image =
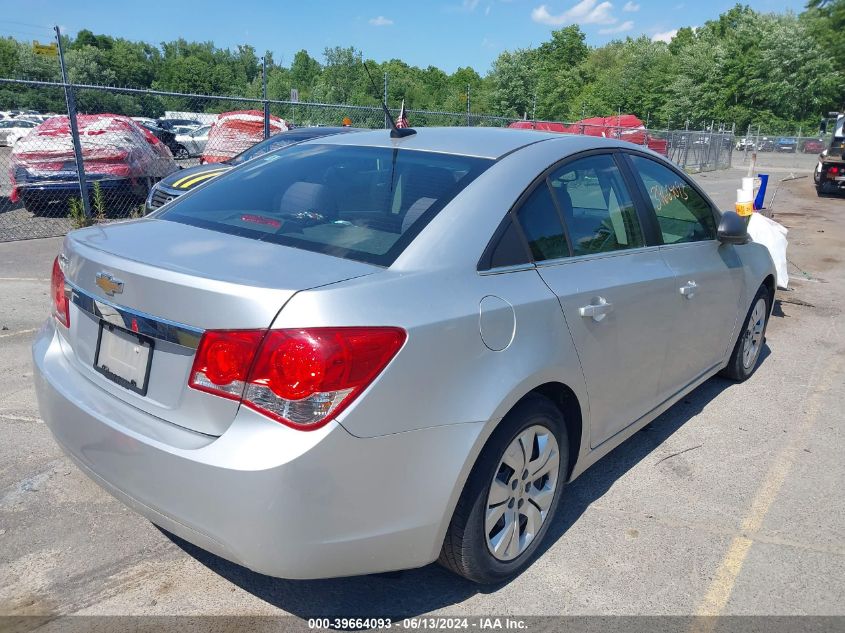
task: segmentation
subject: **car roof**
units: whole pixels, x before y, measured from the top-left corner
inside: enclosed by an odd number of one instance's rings
[[[544,140],[569,138],[573,139],[573,145],[583,145],[576,140],[586,138],[558,133],[506,128],[460,127],[423,127],[416,129],[417,134],[397,139],[391,138],[389,130],[385,129],[358,132],[354,134],[338,134],[309,141],[305,143],[383,147],[393,147],[412,150],[436,152],[496,159],[516,150]],[[594,142],[593,146],[604,146],[606,139],[588,137]],[[607,145],[618,146],[618,142]]]

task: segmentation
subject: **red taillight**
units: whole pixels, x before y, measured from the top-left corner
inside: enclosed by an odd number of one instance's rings
[[[831,166],[828,171],[830,172],[828,173],[836,174],[839,172],[839,168],[835,166]]]
[[[207,331],[203,335],[194,360],[189,382],[191,387],[228,398],[237,400],[241,398],[252,362],[259,345],[265,333],[263,330],[249,330],[247,331]]]
[[[265,415],[295,428],[309,430],[321,427],[343,410],[371,383],[396,354],[407,338],[404,330],[391,327],[349,327],[259,331],[207,331],[201,339],[189,382],[191,387],[232,399],[241,399],[244,404]]]
[[[51,286],[52,312],[57,321],[65,327],[69,328],[69,302],[68,295],[65,288],[65,277],[57,257],[54,261],[51,278]]]

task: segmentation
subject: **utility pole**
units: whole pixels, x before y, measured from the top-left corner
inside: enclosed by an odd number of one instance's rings
[[[270,109],[269,102],[267,98],[267,69],[266,56],[261,58],[262,64],[262,88],[263,110],[264,127],[263,136],[264,139],[268,139],[270,135]]]
[[[384,71],[383,82],[383,101],[385,105],[387,105],[388,99],[388,73]],[[390,127],[387,115],[385,112],[384,119],[384,128],[387,129]]]
[[[58,47],[58,52],[70,127],[81,196],[84,214],[87,218],[91,217],[90,203],[87,190],[87,184],[77,123],[75,97],[74,91],[68,82],[60,30],[59,26],[54,26]]]
[[[471,103],[470,90],[470,84],[467,84],[466,95],[466,125],[469,127],[471,123],[470,122]]]

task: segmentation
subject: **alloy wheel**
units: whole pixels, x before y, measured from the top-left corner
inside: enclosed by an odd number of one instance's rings
[[[756,361],[759,354],[762,343],[763,333],[766,317],[766,304],[765,299],[760,297],[755,304],[745,330],[742,352],[743,366],[747,369],[751,368]]]
[[[552,431],[541,425],[534,425],[521,432],[509,445],[502,457],[492,480],[487,500],[484,527],[488,549],[495,558],[501,561],[513,560],[523,553],[535,539],[547,517],[555,496],[560,459],[558,443]]]

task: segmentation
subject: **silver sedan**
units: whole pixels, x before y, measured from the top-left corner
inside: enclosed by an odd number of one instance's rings
[[[257,158],[186,194],[143,219],[70,232],[52,270],[53,312],[33,343],[35,378],[41,414],[60,445],[93,480],[154,523],[201,547],[261,573],[291,578],[343,576],[417,567],[436,561],[476,582],[498,582],[528,566],[561,505],[568,503],[563,486],[713,374],[745,381],[758,363],[774,298],[774,266],[765,248],[748,240],[744,222],[733,212],[722,213],[685,173],[647,149],[614,140],[514,130],[429,128],[397,139],[382,131],[324,137]]]

